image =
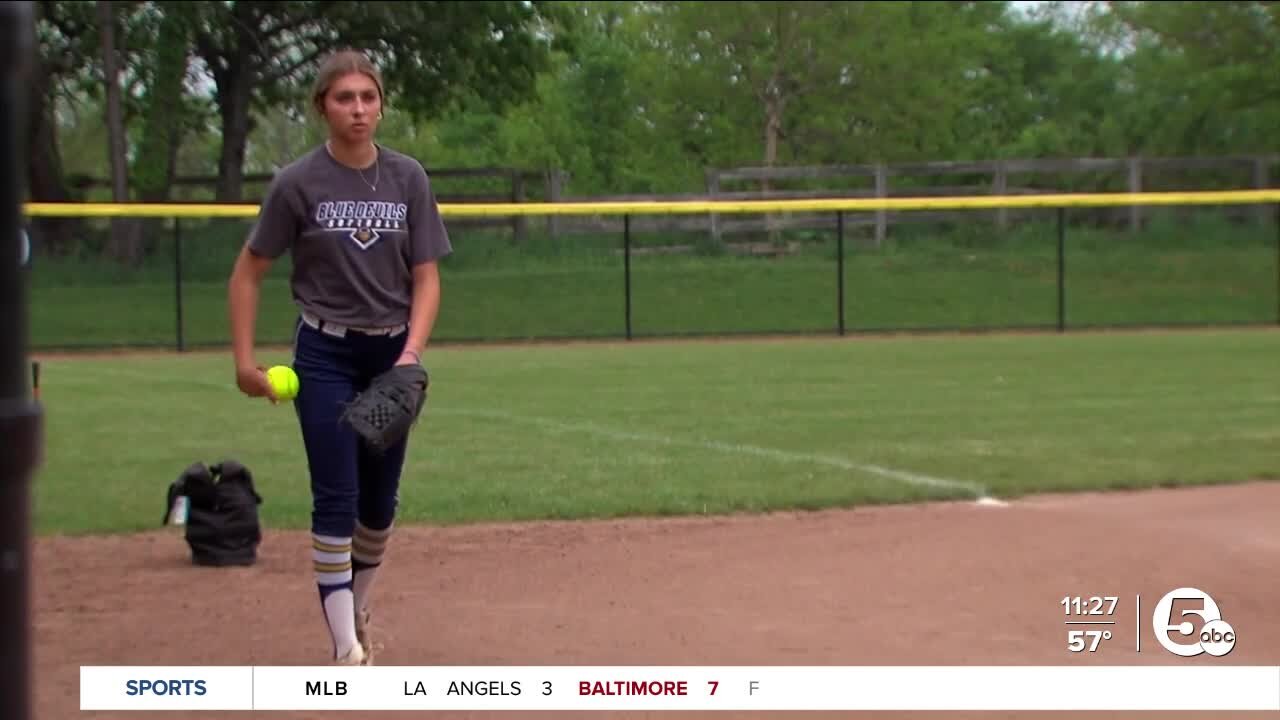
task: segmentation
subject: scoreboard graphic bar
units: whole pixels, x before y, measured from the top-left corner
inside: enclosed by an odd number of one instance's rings
[[[700,711],[861,710],[884,711],[1280,711],[1280,666],[1198,665],[1142,666],[784,666],[768,667],[650,666],[410,667],[262,667],[258,666],[148,667],[87,666],[81,667],[81,710],[190,710],[536,711]]]

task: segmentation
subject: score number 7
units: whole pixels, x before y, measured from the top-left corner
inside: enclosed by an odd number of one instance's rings
[[[708,681],[708,683],[711,687],[711,695],[714,696],[718,687],[718,681]]]

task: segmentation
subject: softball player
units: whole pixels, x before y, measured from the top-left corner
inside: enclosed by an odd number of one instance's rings
[[[419,162],[373,141],[385,98],[379,70],[361,53],[343,50],[321,65],[313,96],[314,107],[329,127],[328,141],[281,170],[272,181],[255,224],[234,267],[229,284],[229,307],[237,385],[247,396],[274,398],[262,366],[254,362],[254,330],[261,280],[275,259],[292,251],[291,293],[298,310],[293,365],[300,381],[295,403],[310,475],[314,577],[337,665],[369,664],[373,653],[368,633],[370,591],[391,535],[407,441],[382,454],[371,453],[339,418],[344,405],[376,375],[395,365],[420,362],[437,316],[441,293],[437,261],[453,251],[427,175]]]

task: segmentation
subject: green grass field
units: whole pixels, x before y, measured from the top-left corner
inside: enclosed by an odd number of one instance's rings
[[[971,497],[981,490],[1002,498],[1037,492],[1224,482],[1280,476],[1280,434],[1273,411],[1280,397],[1274,374],[1280,333],[1264,331],[801,340],[778,342],[615,343],[503,348],[441,348],[427,354],[435,388],[423,422],[416,432],[402,492],[402,522],[458,523],[470,521],[752,511]],[[34,481],[38,533],[80,533],[148,529],[160,525],[167,485],[191,462],[236,457],[256,472],[267,527],[306,527],[309,511],[305,465],[292,408],[242,398],[234,388],[227,354],[43,359],[46,457]],[[264,362],[288,362],[285,354],[262,355]]]

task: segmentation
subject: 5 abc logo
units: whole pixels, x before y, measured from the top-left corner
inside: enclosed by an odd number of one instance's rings
[[[1183,587],[1172,591],[1163,596],[1155,607],[1152,618],[1153,628],[1157,641],[1169,652],[1182,657],[1194,657],[1205,653],[1217,657],[1225,656],[1235,648],[1236,634],[1234,628],[1222,618],[1222,614],[1216,602],[1207,594],[1195,588]],[[1199,618],[1199,627],[1192,621],[1192,617]]]

